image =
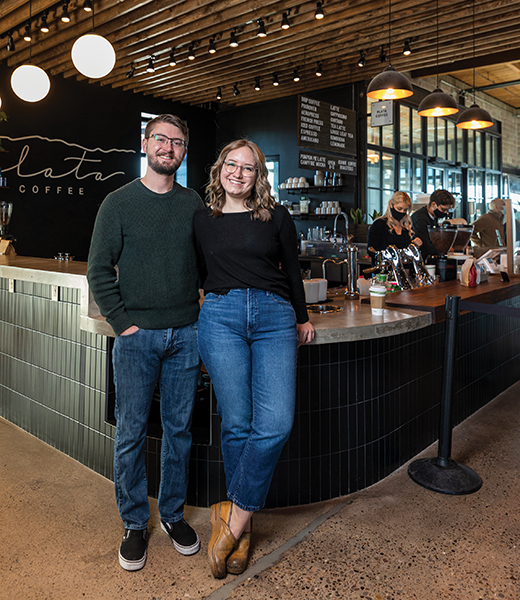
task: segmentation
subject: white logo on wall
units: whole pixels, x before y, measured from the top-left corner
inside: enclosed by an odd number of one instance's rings
[[[87,148],[75,143],[70,143],[60,139],[52,139],[34,135],[21,137],[0,136],[1,139],[11,141],[15,146],[9,145],[9,165],[2,169],[3,176],[9,173],[28,182],[18,183],[18,191],[23,194],[30,193],[37,194],[41,192],[45,194],[84,195],[84,185],[70,185],[70,179],[74,178],[77,182],[90,181],[103,182],[113,177],[125,175],[125,171],[116,169],[122,165],[121,154],[136,154],[135,150],[117,149]],[[11,163],[11,154],[15,163]],[[48,181],[42,182],[42,178]],[[63,181],[67,177],[68,182]]]

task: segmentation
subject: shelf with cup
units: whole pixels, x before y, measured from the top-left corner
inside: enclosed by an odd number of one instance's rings
[[[344,186],[305,186],[307,187],[295,188],[281,188],[281,191],[285,191],[291,194],[300,194],[303,192],[307,193],[314,192],[323,193],[336,192],[340,192],[344,190]]]

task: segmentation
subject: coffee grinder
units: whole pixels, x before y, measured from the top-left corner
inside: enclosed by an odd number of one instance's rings
[[[457,227],[447,223],[443,223],[443,225],[438,227],[430,226],[428,228],[429,236],[432,243],[435,247],[438,255],[436,265],[436,273],[439,277],[439,282],[456,280],[457,276],[457,261],[448,257],[448,253],[453,244],[457,235]]]

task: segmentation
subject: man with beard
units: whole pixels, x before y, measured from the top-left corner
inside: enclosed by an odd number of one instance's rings
[[[187,486],[187,471],[191,442],[190,426],[199,369],[197,345],[197,324],[199,308],[199,285],[192,225],[194,213],[203,206],[200,195],[175,183],[174,176],[187,152],[189,133],[186,124],[176,116],[164,114],[155,118],[147,124],[142,144],[148,163],[146,174],[108,195],[100,207],[95,224],[89,253],[87,279],[97,304],[116,334],[113,351],[117,425],[114,446],[114,475],[116,499],[125,532],[119,551],[120,566],[131,571],[141,569],[146,562],[147,528],[150,515],[145,465],[145,446],[148,418],[155,386],[159,385],[161,419],[163,431],[161,454],[161,477],[158,501],[162,529],[168,534],[176,550],[185,555],[192,555],[200,549],[198,534],[182,519]]]

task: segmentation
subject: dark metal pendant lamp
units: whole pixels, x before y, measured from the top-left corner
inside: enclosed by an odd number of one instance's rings
[[[408,78],[394,69],[390,64],[391,58],[391,0],[389,0],[389,50],[388,54],[389,62],[389,66],[381,73],[372,79],[367,89],[367,96],[371,98],[379,100],[402,99],[409,97],[413,95],[413,90],[412,85]]]
[[[437,85],[436,89],[422,100],[418,109],[418,115],[426,117],[438,117],[456,114],[459,110],[456,100],[453,97],[442,91],[439,86],[439,74],[438,70],[439,64],[439,15],[438,0],[437,0],[436,5],[437,29],[437,57],[436,61],[437,69]]]
[[[474,104],[468,109],[463,111],[459,117],[456,126],[457,128],[462,129],[474,130],[487,128],[492,126],[493,124],[492,118],[488,111],[480,107],[476,104],[475,81],[475,0],[473,0],[473,86]]]

